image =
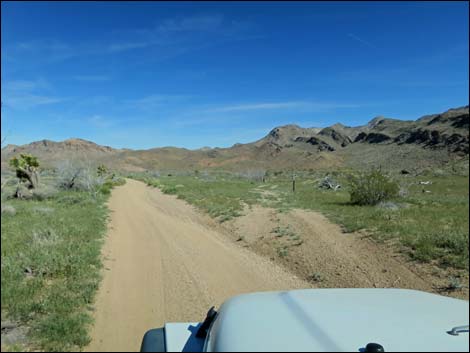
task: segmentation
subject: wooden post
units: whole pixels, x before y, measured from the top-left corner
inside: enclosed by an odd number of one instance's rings
[[[293,173],[292,176],[292,191],[295,192],[295,173]]]

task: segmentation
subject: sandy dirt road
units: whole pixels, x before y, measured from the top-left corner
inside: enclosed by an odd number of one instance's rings
[[[209,225],[206,219],[185,202],[164,194],[137,181],[127,180],[126,184],[114,190],[109,202],[111,217],[106,241],[103,249],[104,263],[104,277],[97,295],[94,314],[95,322],[91,332],[92,341],[85,351],[139,351],[142,337],[146,330],[163,326],[164,322],[201,321],[212,304],[217,306],[230,297],[243,292],[304,288],[313,286],[268,260],[236,245],[225,236]]]

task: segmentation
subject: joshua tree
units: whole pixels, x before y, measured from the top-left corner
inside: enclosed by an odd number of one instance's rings
[[[102,177],[108,174],[108,171],[105,165],[102,164],[97,167],[97,172],[98,176]]]
[[[39,163],[37,157],[27,154],[20,154],[20,157],[15,157],[10,160],[10,165],[15,169],[16,175],[20,182],[29,182],[28,189],[37,189],[39,182],[39,178],[38,171]]]

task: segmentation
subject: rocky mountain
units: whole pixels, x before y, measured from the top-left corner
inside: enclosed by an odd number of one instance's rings
[[[452,109],[440,114],[427,115],[414,121],[406,121],[379,116],[372,119],[366,126],[349,127],[339,123],[325,128],[303,128],[296,125],[287,125],[274,128],[264,137],[257,141],[246,144],[236,144],[229,148],[210,148],[206,147],[196,150],[172,147],[157,148],[146,150],[115,149],[80,139],[71,139],[60,142],[44,140],[21,146],[9,145],[2,149],[2,169],[11,156],[21,153],[33,153],[46,165],[52,166],[62,159],[79,159],[108,164],[112,168],[132,171],[155,170],[171,170],[216,168],[230,170],[238,170],[245,168],[284,169],[298,169],[356,167],[379,164],[397,168],[443,164],[451,159],[468,158],[469,150],[469,106],[459,108]]]

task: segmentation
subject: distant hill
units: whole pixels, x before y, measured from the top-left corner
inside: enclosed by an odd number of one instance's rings
[[[277,127],[271,130],[268,135],[254,142],[245,144],[236,144],[229,148],[210,148],[206,147],[196,150],[173,147],[155,148],[147,150],[116,149],[80,139],[71,139],[60,142],[44,140],[20,146],[8,145],[2,149],[2,168],[6,167],[9,158],[20,153],[33,153],[46,165],[53,166],[63,159],[77,159],[86,160],[92,163],[103,163],[114,169],[133,171],[156,170],[189,170],[213,168],[232,170],[259,168],[272,170],[289,169],[319,169],[381,165],[388,168],[416,168],[444,164],[451,159],[468,158],[469,150],[469,106],[451,109],[443,113],[424,116],[414,121],[406,121],[379,116],[371,120],[366,126],[350,127],[338,123],[327,128],[303,128],[296,125],[288,125]]]

